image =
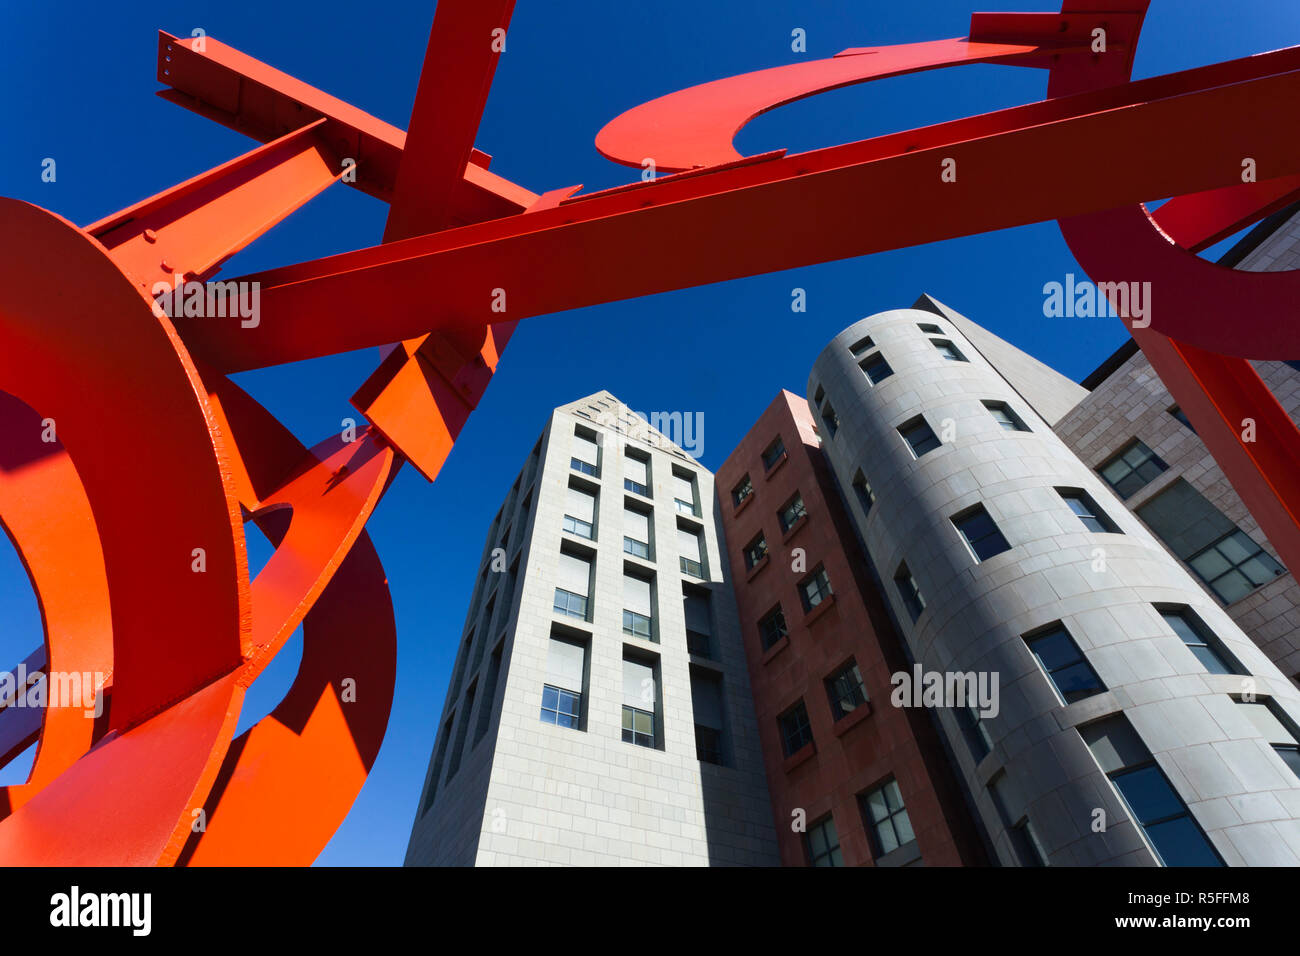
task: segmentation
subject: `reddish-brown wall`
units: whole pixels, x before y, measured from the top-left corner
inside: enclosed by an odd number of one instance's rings
[[[862,558],[860,547],[825,466],[808,406],[802,398],[783,390],[717,472],[716,481],[781,853],[785,865],[807,865],[803,834],[792,830],[793,811],[802,807],[810,824],[833,812],[845,865],[873,865],[872,855],[857,796],[893,774],[898,781],[925,865],[979,865],[987,860],[928,713],[890,705],[891,674],[908,669],[900,643]],[[855,711],[835,725],[823,681],[851,657],[857,661],[871,707],[864,719]],[[785,756],[776,717],[803,697],[814,737],[813,755]],[[834,598],[805,615],[796,585],[820,563],[826,568]],[[784,611],[790,635],[764,654],[756,622],[779,601]],[[808,515],[783,536],[776,512],[798,491]],[[770,554],[752,573],[746,568],[742,550],[762,529]],[[787,458],[766,473],[760,455],[780,435]],[[755,493],[737,510],[731,491],[749,473]],[[804,549],[806,570],[792,570],[796,548]]]

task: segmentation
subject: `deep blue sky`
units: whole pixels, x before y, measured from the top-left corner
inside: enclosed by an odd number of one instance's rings
[[[399,629],[399,675],[389,734],[371,778],[320,863],[399,865],[429,755],[485,531],[551,408],[606,387],[637,409],[705,413],[703,464],[715,469],[782,386],[802,394],[809,367],[826,341],[852,321],[930,293],[1077,380],[1095,368],[1126,337],[1116,320],[1049,320],[1042,317],[1042,285],[1079,271],[1053,224],[1048,224],[524,321],[495,379],[434,486],[405,469],[368,525],[389,575]],[[113,2],[0,4],[3,163],[0,194],[37,203],[83,225],[252,148],[251,141],[154,97],[156,30],[188,35],[195,27],[398,126],[406,126],[433,13],[432,2]],[[631,181],[638,173],[604,161],[591,145],[597,131],[618,113],[654,96],[715,78],[864,46],[963,36],[973,9],[1050,9],[1052,0],[938,0],[912,3],[748,0],[672,0],[643,4],[520,0],[476,145],[495,156],[492,169],[538,192],[582,182],[590,190]],[[780,147],[801,151],[1017,104],[1043,96],[1045,73],[979,65],[838,91],[762,115],[737,142],[744,154]],[[1137,74],[1152,75],[1300,43],[1300,6],[1292,0],[1155,0],[1140,49]],[[383,203],[337,185],[229,262],[226,277],[378,243],[387,211]],[[311,446],[353,413],[346,399],[377,363],[372,350],[240,376],[239,381]],[[6,538],[0,535],[0,667],[18,661],[42,639],[31,588]],[[296,662],[290,652],[253,689],[243,727],[270,710],[293,679]],[[808,290],[808,313],[793,317],[788,306],[793,286]],[[808,54],[791,53],[790,32],[797,26],[807,31]],[[25,778],[27,758],[0,772],[0,784]],[[44,157],[57,160],[57,183],[39,180]],[[123,423],[125,448],[135,423]]]

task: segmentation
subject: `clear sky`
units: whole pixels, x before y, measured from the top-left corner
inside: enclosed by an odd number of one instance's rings
[[[405,468],[368,525],[390,579],[399,632],[399,672],[389,732],[373,774],[319,863],[400,865],[416,806],[486,529],[552,408],[606,387],[637,410],[704,413],[703,465],[715,469],[782,386],[802,394],[812,361],[831,336],[860,317],[909,304],[926,291],[1076,380],[1089,373],[1126,338],[1118,320],[1043,318],[1043,285],[1080,271],[1051,223],[529,320],[515,334],[497,376],[433,486]],[[4,90],[0,195],[24,198],[84,225],[240,154],[253,142],[155,97],[156,30],[187,36],[196,28],[398,126],[406,126],[433,14],[433,2],[170,2],[53,0],[0,5],[0,83]],[[520,0],[476,145],[494,156],[493,170],[537,192],[583,182],[588,191],[632,181],[639,173],[601,159],[591,144],[604,123],[640,102],[696,83],[856,47],[965,36],[972,10],[1053,8],[1052,0],[916,0],[909,2],[810,0],[663,0],[656,4]],[[781,147],[802,151],[1041,99],[1046,74],[1033,70],[975,65],[836,91],[765,114],[743,131],[736,145],[745,154]],[[1145,77],[1300,43],[1300,6],[1293,0],[1155,0],[1139,50],[1137,74]],[[230,261],[226,277],[379,243],[387,206],[345,186],[334,187]],[[310,445],[338,430],[351,394],[378,362],[374,349],[239,376],[238,381]],[[0,667],[16,663],[41,641],[40,619],[29,583],[7,540],[0,535]],[[241,729],[274,707],[297,669],[292,645],[253,688]],[[0,771],[0,784],[24,780],[29,758]],[[791,315],[791,289],[806,289],[808,312]],[[790,51],[794,28],[806,30],[807,54]],[[41,182],[41,161],[57,161],[57,182]],[[860,197],[863,229],[871,229],[871,197]],[[125,456],[134,430],[149,423],[122,423]],[[1292,117],[1260,116],[1261,123],[1294,122]]]

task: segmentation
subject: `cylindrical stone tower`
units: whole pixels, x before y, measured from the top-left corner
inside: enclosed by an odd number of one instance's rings
[[[998,858],[1006,865],[1300,865],[1300,780],[1293,748],[1300,722],[1300,694],[1114,495],[1108,485],[1082,463],[952,322],[929,311],[897,310],[860,320],[833,339],[814,364],[808,392],[826,453],[916,667],[899,686],[908,706],[922,702],[915,674],[951,686],[983,679],[998,691],[982,719],[964,707],[934,708]]]

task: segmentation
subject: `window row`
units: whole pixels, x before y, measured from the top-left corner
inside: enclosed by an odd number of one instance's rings
[[[804,613],[809,614],[834,594],[829,577],[823,565],[819,564],[808,574],[799,581],[796,587]],[[758,620],[757,625],[761,649],[766,652],[788,635],[789,631],[782,603],[777,603]]]
[[[587,639],[554,632],[549,640],[546,677],[542,690],[539,718],[542,722],[584,732],[588,729],[590,690],[589,644]],[[621,738],[624,743],[664,751],[663,709],[659,658],[626,648],[624,653],[621,713]],[[726,763],[725,713],[722,675],[710,669],[692,666],[690,670],[692,706],[697,760],[722,765]]]
[[[857,802],[876,866],[906,866],[919,864],[921,859],[916,840],[897,780],[892,777],[858,795]],[[843,865],[840,841],[833,814],[828,814],[809,826],[803,837],[808,864],[815,867],[835,867]]]
[[[571,457],[571,471],[599,480],[601,473],[601,446],[596,432],[579,425],[575,426]],[[697,476],[693,471],[673,465],[669,476],[675,509],[680,513],[698,518],[702,515]],[[628,447],[624,453],[624,487],[626,491],[644,498],[653,498],[650,456]]]

